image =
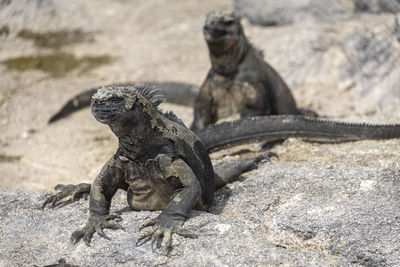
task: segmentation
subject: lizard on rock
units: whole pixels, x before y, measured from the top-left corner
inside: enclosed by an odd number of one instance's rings
[[[145,238],[151,234],[153,242],[164,235],[166,242],[166,246],[170,247],[172,233],[188,235],[181,227],[191,210],[195,208],[202,210],[207,210],[213,202],[214,189],[220,187],[239,175],[244,171],[251,169],[258,162],[264,158],[263,156],[234,162],[215,175],[209,156],[203,145],[196,135],[185,127],[182,121],[172,113],[161,113],[157,107],[163,100],[162,95],[155,95],[156,89],[148,85],[102,87],[92,96],[91,111],[95,118],[100,122],[107,124],[119,139],[119,145],[116,154],[110,158],[92,184],[66,185],[57,186],[62,192],[54,195],[45,201],[43,208],[49,203],[54,203],[67,196],[73,194],[74,200],[78,194],[86,193],[90,191],[89,218],[85,227],[72,233],[72,239],[77,241],[83,238],[86,243],[90,242],[92,235],[96,232],[104,237],[103,228],[111,228],[118,227],[117,216],[109,214],[111,200],[117,189],[127,190],[128,203],[133,210],[164,210],[159,216],[148,222],[143,226],[154,226],[150,234],[146,234],[141,238]]]
[[[190,129],[196,132],[208,125],[215,123],[220,119],[228,117],[235,114],[239,114],[244,117],[267,115],[289,114],[298,115],[303,114],[297,107],[289,88],[277,72],[268,64],[264,61],[262,52],[253,47],[245,36],[243,28],[240,22],[240,17],[234,13],[211,12],[207,15],[203,31],[209,51],[211,67],[196,99],[194,110],[194,120]],[[316,116],[314,112],[308,111],[309,115]]]
[[[213,203],[215,189],[235,180],[241,173],[252,168],[266,156],[262,156],[234,161],[227,166],[214,170],[207,152],[229,146],[248,142],[273,140],[291,137],[302,137],[320,140],[337,141],[351,141],[363,139],[387,139],[400,137],[400,125],[378,125],[341,123],[318,119],[295,116],[276,116],[247,119],[211,126],[203,129],[197,135],[188,129],[172,112],[162,113],[157,106],[164,100],[162,96],[155,93],[159,90],[149,85],[103,86],[92,96],[91,112],[98,121],[108,125],[118,138],[118,150],[106,163],[92,184],[64,185],[56,186],[62,191],[47,198],[42,208],[51,203],[53,207],[64,198],[71,195],[70,203],[76,200],[83,195],[90,193],[88,221],[84,227],[73,232],[72,238],[76,243],[82,238],[88,245],[95,232],[104,237],[103,228],[119,228],[120,215],[110,214],[111,199],[119,188],[127,191],[128,204],[134,210],[163,210],[158,216],[145,222],[140,228],[153,227],[150,231],[139,237],[138,242],[149,237],[152,241],[152,248],[163,239],[166,249],[171,247],[173,233],[191,237],[194,235],[181,228],[192,209],[208,210]]]

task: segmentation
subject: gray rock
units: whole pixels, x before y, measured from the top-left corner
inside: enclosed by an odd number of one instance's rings
[[[248,18],[250,22],[263,26],[283,25],[308,21],[315,22],[330,22],[346,20],[352,17],[355,12],[362,12],[379,13],[383,12],[396,13],[400,11],[400,0],[283,0],[279,1],[267,0],[234,0],[234,9]]]
[[[268,30],[257,28],[246,31],[253,43],[264,51],[266,61],[276,68],[292,89],[299,106],[305,106],[328,116],[346,116],[350,113],[374,115],[386,109],[388,114],[398,114],[395,111],[399,104],[400,89],[399,84],[400,71],[396,66],[400,64],[399,25],[399,16],[389,13],[382,14],[354,13],[351,1],[329,1],[329,4],[322,1],[235,1],[235,9],[243,13],[253,22],[255,18],[277,21],[269,24],[282,24],[294,23],[283,27],[275,27]],[[339,102],[348,107],[340,110],[330,105]],[[317,105],[311,99],[319,94],[321,102]]]
[[[264,26],[282,25],[306,21],[331,21],[343,19],[350,17],[352,13],[352,5],[348,3],[350,1],[332,0],[283,0],[279,1],[269,0],[234,0],[234,10],[246,16],[252,23]]]
[[[102,266],[106,265],[121,266],[135,265],[198,266],[258,266],[262,265],[325,266],[395,266],[400,264],[400,183],[400,165],[399,140],[380,142],[368,141],[336,145],[317,145],[290,139],[275,148],[282,160],[263,163],[259,168],[243,176],[243,181],[232,183],[216,192],[216,201],[211,213],[194,211],[184,227],[199,235],[198,239],[190,239],[174,236],[174,248],[168,256],[159,251],[152,253],[148,243],[138,247],[134,246],[139,235],[138,226],[145,218],[157,216],[158,212],[136,212],[128,209],[123,191],[115,197],[111,210],[121,214],[123,218],[122,224],[126,231],[105,230],[111,240],[102,239],[96,233],[89,248],[82,243],[71,244],[69,237],[74,229],[84,224],[87,214],[87,202],[83,201],[55,209],[39,210],[45,194],[12,189],[1,189],[0,194],[0,235],[0,266],[55,264],[60,259],[65,259],[67,263],[82,266]]]
[[[369,12],[375,13],[386,12],[396,13],[400,11],[400,1],[398,0],[354,0],[355,8],[356,11]]]
[[[186,266],[190,265],[209,266],[228,266],[261,265],[268,262],[273,263],[282,256],[287,259],[282,262],[290,262],[297,257],[306,259],[305,255],[271,245],[265,242],[259,237],[243,222],[233,219],[227,219],[207,213],[193,212],[193,217],[186,224],[186,228],[193,231],[199,235],[198,239],[184,239],[174,235],[174,248],[168,257],[157,251],[153,254],[148,243],[140,247],[135,246],[138,236],[138,224],[148,216],[154,216],[158,213],[128,211],[123,209],[125,203],[121,201],[114,203],[113,210],[122,210],[123,224],[127,232],[119,231],[106,231],[107,235],[113,239],[111,241],[94,237],[90,247],[80,243],[75,246],[71,244],[69,237],[72,230],[85,222],[87,203],[79,203],[59,209],[41,211],[37,209],[43,199],[43,194],[13,190],[1,190],[1,197],[2,203],[10,203],[1,207],[2,219],[0,229],[2,235],[0,253],[0,262],[2,266],[54,264],[61,258],[66,259],[67,263],[83,266],[126,266],[130,264],[152,266],[159,264],[171,266]],[[319,259],[318,253],[307,253],[311,259]]]
[[[400,89],[399,84],[400,71],[396,66],[400,64],[400,51],[396,33],[396,16],[391,14],[380,15],[370,14],[365,14],[356,18],[341,22],[320,25],[316,24],[295,24],[284,27],[279,27],[269,30],[256,29],[247,31],[248,35],[253,43],[264,51],[266,61],[279,71],[291,88],[300,107],[307,107],[327,116],[348,117],[352,114],[372,115],[387,112],[387,118],[394,122],[399,118],[396,111],[399,104]],[[337,109],[337,103],[341,103],[341,108]],[[318,98],[318,103],[312,99]]]
[[[354,33],[345,36],[341,42],[341,48],[349,63],[341,76],[342,79],[354,79],[355,85],[352,89],[361,97],[365,96],[373,91],[377,88],[382,87],[382,78],[385,77],[385,88],[381,90],[386,90],[392,86],[392,97],[397,100],[400,96],[400,89],[398,85],[400,74],[396,67],[400,62],[400,51],[396,42],[395,43],[396,36],[388,30],[381,32],[374,32],[366,30],[367,31]],[[380,98],[377,104],[383,107],[389,99],[385,96]]]

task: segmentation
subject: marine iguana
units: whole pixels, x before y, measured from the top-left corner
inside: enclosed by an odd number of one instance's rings
[[[215,189],[225,184],[259,162],[263,157],[237,161],[215,174],[207,152],[196,135],[185,127],[182,121],[172,113],[162,113],[156,108],[163,100],[162,95],[155,95],[157,90],[147,85],[111,86],[100,88],[92,98],[91,109],[93,115],[99,122],[107,124],[119,139],[119,146],[115,155],[109,159],[97,177],[92,184],[62,185],[57,186],[62,192],[52,196],[45,201],[43,208],[49,203],[55,203],[68,195],[74,194],[73,199],[79,194],[83,194],[90,191],[89,218],[85,227],[72,233],[72,240],[79,241],[82,237],[88,245],[95,231],[104,237],[103,228],[111,228],[118,227],[117,220],[118,216],[108,214],[111,200],[117,189],[127,190],[128,203],[133,210],[164,210],[159,216],[143,225],[143,227],[154,225],[154,229],[148,234],[143,235],[139,240],[152,235],[152,243],[160,237],[165,236],[167,247],[171,246],[171,237],[172,233],[190,236],[181,227],[191,209],[196,208],[202,210],[206,210],[211,206]]]
[[[143,223],[140,229],[151,226],[151,230],[141,235],[137,242],[150,237],[153,248],[163,240],[166,248],[171,247],[173,233],[194,238],[193,234],[181,228],[192,209],[207,210],[213,203],[214,190],[234,180],[243,172],[252,168],[266,156],[262,156],[235,161],[230,165],[214,170],[207,151],[220,149],[233,144],[239,144],[245,142],[274,140],[289,137],[304,137],[321,140],[340,141],[350,141],[364,139],[384,139],[400,137],[400,125],[377,125],[341,123],[324,120],[292,116],[261,117],[220,124],[203,129],[197,135],[185,127],[181,120],[172,113],[162,113],[157,107],[163,100],[162,96],[156,94],[157,89],[147,85],[130,85],[101,87],[92,98],[91,111],[94,117],[100,122],[108,125],[119,140],[117,152],[106,163],[92,184],[64,185],[56,186],[62,191],[47,198],[42,208],[51,203],[54,207],[63,197],[72,196],[70,202],[77,200],[81,196],[90,192],[89,217],[86,226],[73,232],[72,238],[75,243],[82,239],[89,245],[94,232],[105,238],[103,228],[122,228],[119,224],[120,216],[109,213],[112,198],[118,188],[127,191],[128,205],[135,210],[162,210],[160,215]]]
[[[316,114],[310,111],[300,111],[297,106],[288,86],[276,71],[264,61],[262,52],[253,47],[245,36],[243,28],[240,22],[240,17],[235,13],[224,13],[212,11],[207,15],[203,31],[208,48],[211,62],[211,67],[196,99],[194,109],[194,120],[191,126],[191,130],[196,132],[210,124],[216,123],[220,119],[239,113],[243,117],[267,115],[288,114],[298,115],[305,113],[315,116]]]

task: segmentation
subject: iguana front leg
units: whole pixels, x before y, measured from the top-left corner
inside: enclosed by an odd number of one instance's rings
[[[195,235],[181,228],[189,214],[189,213],[195,205],[200,199],[201,195],[201,190],[200,183],[190,167],[182,160],[180,159],[174,161],[169,157],[165,155],[162,155],[158,157],[160,169],[162,170],[166,177],[175,177],[179,179],[183,186],[183,188],[177,192],[172,200],[159,216],[155,218],[147,220],[140,226],[140,230],[147,227],[152,226],[152,229],[139,237],[136,245],[139,245],[141,240],[148,238],[151,238],[152,250],[155,251],[155,245],[159,246],[160,242],[164,239],[165,248],[169,250],[172,246],[172,234],[175,233],[187,237],[196,237]]]
[[[81,183],[76,185],[68,184],[70,185],[59,184],[55,186],[55,190],[59,190],[60,192],[54,194],[47,197],[45,201],[42,206],[43,210],[47,205],[51,203],[51,207],[53,208],[59,205],[63,206],[64,205],[77,201],[83,198],[86,200],[91,190],[91,184],[85,183]],[[100,174],[104,173],[107,168],[112,164],[114,158],[110,158],[104,166]],[[71,196],[69,199],[61,203],[59,201],[64,199],[69,196]]]
[[[209,83],[206,81],[201,88],[198,96],[196,99],[194,107],[194,119],[191,125],[190,129],[194,132],[196,132],[208,125],[216,122],[218,118],[217,117],[217,105],[214,100],[210,93],[211,89]]]
[[[55,190],[61,191],[48,197],[45,201],[42,206],[43,210],[47,205],[51,203],[51,207],[53,208],[58,205],[64,205],[80,200],[82,197],[86,200],[90,192],[91,185],[87,183],[79,183],[81,184],[73,185],[68,185],[58,184],[55,188]],[[69,199],[61,203],[59,201],[67,197],[71,196]]]
[[[117,223],[122,219],[119,215],[109,214],[110,204],[111,206],[111,200],[118,188],[126,189],[127,187],[123,179],[122,173],[119,168],[112,166],[112,158],[103,168],[99,175],[95,179],[91,186],[88,221],[84,227],[73,232],[71,236],[72,242],[77,243],[82,238],[88,246],[94,233],[97,232],[102,237],[109,239],[102,230],[106,228],[115,229],[124,229]]]

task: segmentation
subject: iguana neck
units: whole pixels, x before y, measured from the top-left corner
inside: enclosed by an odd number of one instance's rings
[[[144,161],[149,158],[156,157],[153,154],[165,145],[166,141],[159,132],[155,131],[151,126],[148,119],[132,119],[124,123],[113,124],[109,125],[111,129],[118,138],[118,144],[119,156],[128,159],[132,161],[135,160]],[[133,124],[137,127],[132,127]]]
[[[249,43],[245,36],[242,34],[239,39],[239,40],[229,45],[222,45],[216,42],[207,42],[208,47],[210,52],[210,57],[212,66],[212,70],[217,73],[223,75],[228,75],[232,74],[237,73],[239,64],[242,62],[249,48]]]

